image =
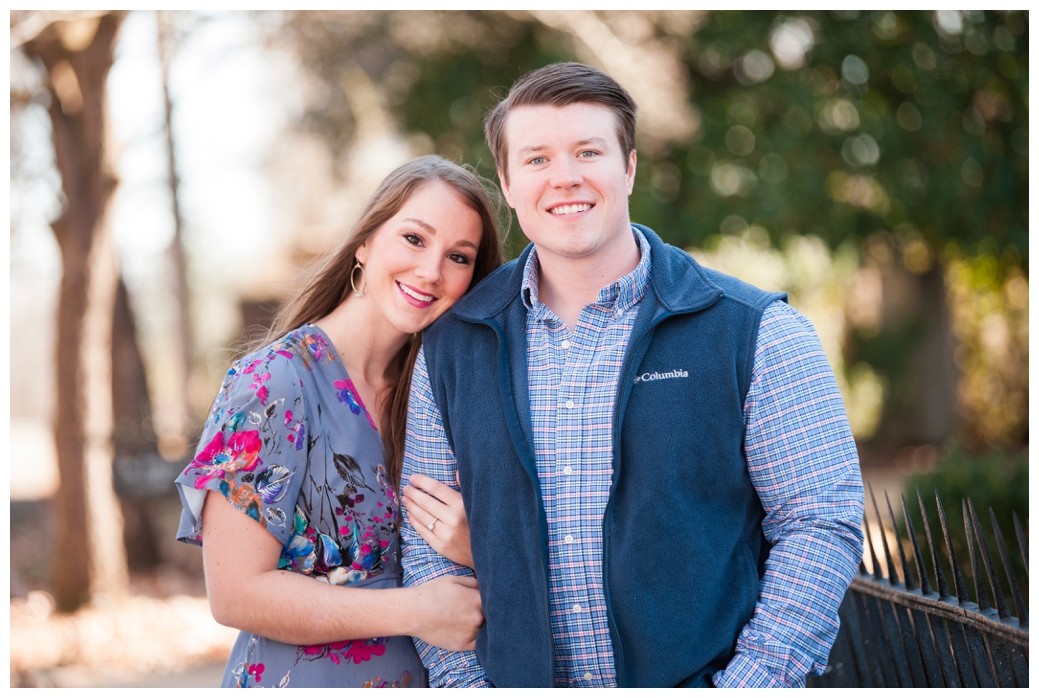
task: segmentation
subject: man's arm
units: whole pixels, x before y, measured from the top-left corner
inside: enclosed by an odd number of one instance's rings
[[[401,484],[406,485],[413,474],[424,474],[457,489],[455,482],[456,460],[447,440],[440,414],[432,395],[424,354],[420,350],[412,376],[404,450]],[[429,673],[430,686],[486,687],[491,685],[474,652],[450,652],[416,638],[412,641]],[[401,527],[403,582],[405,586],[417,585],[447,574],[474,576],[471,569],[453,563],[436,552],[415,530],[409,517],[405,517]]]
[[[754,614],[738,637],[735,655],[725,670],[714,675],[714,684],[725,687],[804,686],[807,675],[823,672],[839,627],[838,608],[862,557],[863,490],[858,455],[836,381],[811,322],[783,302],[771,304],[762,318],[756,349],[752,382],[745,404],[746,431],[745,445],[749,474],[764,508],[763,533],[772,545]]]

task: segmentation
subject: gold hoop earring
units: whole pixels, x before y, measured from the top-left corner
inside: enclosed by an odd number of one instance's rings
[[[359,298],[363,297],[366,289],[366,280],[364,274],[364,268],[359,260],[355,259],[355,264],[350,275],[350,285],[355,296]],[[355,279],[359,269],[361,273],[361,287],[359,290]]]

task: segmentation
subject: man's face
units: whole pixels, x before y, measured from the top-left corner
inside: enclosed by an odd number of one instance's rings
[[[584,102],[563,106],[527,106],[515,108],[509,115],[505,127],[508,164],[508,181],[498,172],[505,198],[516,213],[523,232],[536,246],[542,263],[569,260],[607,262],[627,253],[632,239],[628,206],[636,169],[635,152],[623,153],[619,140],[615,115],[606,106]]]

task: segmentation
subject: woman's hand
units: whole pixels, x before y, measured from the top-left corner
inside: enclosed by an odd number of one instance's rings
[[[460,493],[439,481],[421,474],[416,474],[411,477],[408,485],[403,488],[402,498],[409,521],[417,532],[435,551],[457,564],[473,568],[468,521]]]
[[[474,650],[478,632],[484,621],[477,580],[471,577],[446,575],[418,586],[405,588],[413,593],[415,626],[410,634],[418,637],[428,643],[450,651]]]

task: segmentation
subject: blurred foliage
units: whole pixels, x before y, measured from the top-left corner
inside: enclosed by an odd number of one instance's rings
[[[973,503],[988,548],[988,552],[1004,594],[1013,609],[1007,578],[1002,573],[1003,568],[991,518],[993,511],[1010,559],[1015,578],[1027,600],[1028,596],[1028,575],[1020,550],[1014,523],[1015,513],[1026,535],[1028,527],[1028,454],[997,449],[974,453],[955,445],[946,450],[932,471],[914,476],[907,481],[904,497],[914,519],[921,546],[924,542],[917,498],[919,494],[928,513],[928,524],[937,542],[941,541],[942,531],[934,502],[936,493],[942,501],[955,554],[969,584],[973,585],[970,552],[968,548],[962,502],[968,499]],[[945,542],[938,542],[939,547],[945,550]],[[975,556],[980,553],[975,545]],[[988,599],[993,601],[991,590]]]
[[[953,333],[957,340],[956,361],[959,374],[957,402],[961,421],[960,437],[966,446],[975,449],[988,445],[1010,447],[1028,442],[1028,281],[1021,268],[1002,269],[999,260],[994,255],[958,256],[951,256],[946,277],[949,291]]]
[[[812,233],[832,242],[863,238],[879,228],[893,230],[906,223],[918,230],[932,251],[938,251],[946,239],[958,239],[970,253],[982,246],[1002,252],[1011,263],[1027,256],[1027,15],[1023,13],[843,12],[807,13],[719,12],[690,41],[688,64],[697,77],[694,97],[704,113],[703,139],[690,148],[678,148],[672,158],[694,172],[693,181],[684,182],[677,199],[696,211],[694,231],[715,231],[727,216],[736,215],[774,230]],[[792,50],[789,70],[777,63],[789,44],[809,48],[801,58]]]
[[[835,372],[853,432],[860,439],[867,439],[875,434],[888,387],[874,368],[864,361],[849,365],[842,349],[848,324],[844,307],[851,295],[859,263],[857,248],[847,244],[832,252],[821,238],[810,236],[789,236],[778,244],[773,244],[763,228],[752,226],[741,232],[717,237],[706,242],[706,250],[692,250],[698,261],[711,268],[733,275],[764,289],[785,291],[791,303],[813,323],[828,359]]]
[[[938,443],[948,435],[959,399],[959,435],[970,443],[1027,443],[1027,316],[1028,199],[1028,13],[1020,11],[516,11],[287,12],[277,37],[289,44],[318,84],[303,122],[341,154],[358,136],[358,114],[371,106],[349,96],[359,73],[378,91],[380,107],[417,149],[471,163],[493,178],[494,162],[483,140],[482,117],[520,74],[553,61],[578,60],[607,70],[631,91],[640,105],[638,178],[630,203],[633,220],[647,224],[674,245],[710,250],[746,233],[781,251],[801,237],[821,242],[842,259],[859,252],[865,269],[851,274],[827,313],[844,358],[843,388],[849,402],[882,403],[859,420],[858,437],[887,430],[889,447],[913,440]],[[991,290],[996,316],[973,311],[963,295]],[[892,286],[883,293],[864,293],[871,273]],[[803,265],[782,275],[787,290],[811,269]],[[989,331],[1003,326],[1004,351],[993,354]],[[872,249],[881,247],[891,259],[870,269]],[[516,255],[525,240],[513,235],[506,251]],[[911,298],[901,304],[889,301],[895,287]],[[746,260],[735,270],[745,278],[754,265]],[[1004,410],[991,410],[991,401],[1008,399]],[[951,280],[952,306],[943,285]],[[989,286],[977,280],[983,266]]]

